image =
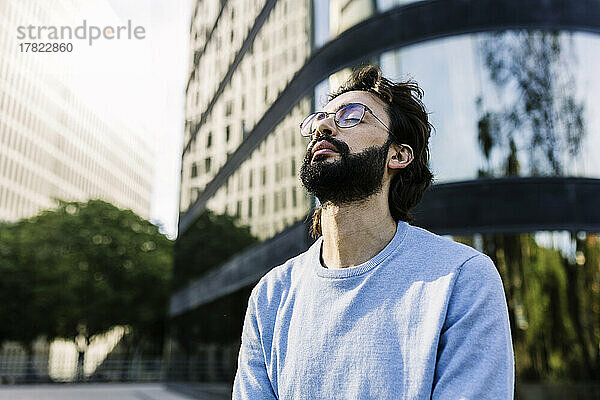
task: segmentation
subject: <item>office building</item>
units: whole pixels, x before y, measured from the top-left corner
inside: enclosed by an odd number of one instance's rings
[[[52,3],[28,1],[7,0],[0,3],[0,220],[12,221],[31,216],[42,210],[55,207],[54,199],[73,201],[85,201],[92,198],[100,198],[122,208],[130,209],[145,218],[149,218],[154,162],[156,152],[149,133],[102,112],[82,96],[73,78],[73,53],[46,53],[20,52],[19,44],[27,41],[17,39],[17,27],[22,26],[80,26],[85,16],[84,5],[75,1],[63,1]]]

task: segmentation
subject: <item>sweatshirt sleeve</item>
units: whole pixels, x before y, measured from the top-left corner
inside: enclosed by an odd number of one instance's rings
[[[482,253],[467,260],[460,268],[449,301],[447,314],[440,338],[432,395],[432,399],[512,399],[514,392],[514,360],[507,306],[501,279],[491,259]]]
[[[260,336],[260,331],[257,316],[257,307],[253,291],[249,300],[244,322],[240,349],[238,357],[238,365],[236,375],[234,380],[232,400],[262,399],[277,399],[267,372],[265,358]]]

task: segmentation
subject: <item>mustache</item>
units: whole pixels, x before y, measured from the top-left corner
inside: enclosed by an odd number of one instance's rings
[[[350,154],[349,146],[344,142],[336,139],[330,135],[324,135],[312,140],[307,150],[307,156],[310,156],[315,145],[320,141],[324,140],[334,145],[340,154]]]

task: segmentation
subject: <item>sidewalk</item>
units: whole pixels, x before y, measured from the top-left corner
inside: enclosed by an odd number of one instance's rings
[[[213,387],[207,387],[207,395],[190,397],[181,393],[166,389],[165,385],[158,383],[139,384],[135,383],[106,384],[100,383],[91,383],[89,384],[55,384],[33,385],[22,385],[0,386],[0,400],[188,400],[192,399],[201,400],[211,400],[221,398],[211,395]]]

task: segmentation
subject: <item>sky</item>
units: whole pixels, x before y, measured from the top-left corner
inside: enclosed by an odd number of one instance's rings
[[[156,136],[157,156],[151,214],[151,220],[162,224],[168,236],[174,239],[177,229],[181,153],[183,133],[185,89],[188,71],[189,28],[193,6],[193,0],[108,0],[115,13],[125,22],[132,20],[135,24],[144,26],[147,36],[137,56],[128,58],[123,68],[127,71],[133,70],[139,77],[137,83],[147,89],[137,92],[147,94],[148,107],[138,115]],[[125,77],[130,77],[130,73],[125,73]]]
[[[90,46],[80,46],[79,51],[72,54],[70,74],[79,96],[101,114],[108,113],[142,135],[149,135],[157,154],[155,165],[150,220],[162,226],[162,232],[171,238],[176,237],[178,212],[181,154],[184,122],[185,87],[187,80],[188,66],[189,30],[193,0],[89,0],[84,5],[83,13],[89,24],[106,25],[126,25],[130,19],[132,26],[144,26],[145,34],[144,40],[99,41]]]

